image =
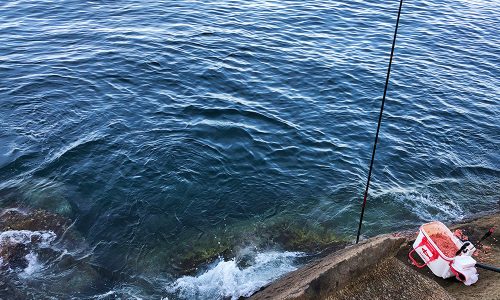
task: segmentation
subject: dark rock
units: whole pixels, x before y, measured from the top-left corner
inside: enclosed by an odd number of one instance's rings
[[[29,252],[29,250],[27,246],[21,243],[7,243],[0,246],[0,256],[2,259],[2,265],[0,265],[0,268],[12,268],[10,269],[19,268],[25,268],[29,265],[25,257]]]
[[[15,230],[29,230],[33,231],[48,230],[52,231],[59,236],[65,231],[71,222],[70,220],[64,217],[44,210],[27,211],[22,211],[18,209],[6,209],[0,213],[0,231]]]
[[[29,211],[23,211],[19,209],[5,209],[0,214],[0,231],[2,235],[0,242],[0,256],[2,260],[1,268],[20,269],[28,267],[28,262],[25,256],[32,251],[38,252],[43,248],[47,248],[46,243],[50,243],[55,239],[57,235],[61,235],[67,228],[67,224],[69,224],[69,220],[58,215],[41,210]]]

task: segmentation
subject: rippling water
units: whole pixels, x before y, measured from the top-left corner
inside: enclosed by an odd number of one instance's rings
[[[85,240],[88,261],[105,283],[64,290],[49,287],[51,282],[63,281],[65,271],[55,271],[48,262],[29,276],[13,275],[16,286],[24,287],[30,297],[158,298],[163,297],[207,298],[240,296],[295,268],[301,255],[272,240],[256,243],[256,229],[280,222],[293,222],[350,240],[354,237],[385,77],[398,1],[103,1],[52,1],[8,0],[0,3],[0,203],[3,207],[22,206],[48,209],[74,219],[73,227]],[[401,228],[411,228],[430,219],[449,221],[498,207],[500,180],[500,105],[500,4],[495,1],[407,1],[404,5],[363,234],[368,236]],[[189,273],[179,261],[190,253],[232,251],[231,257],[245,257],[249,239],[253,247],[249,265],[237,264],[235,260],[217,261]],[[78,281],[90,280],[88,273]]]

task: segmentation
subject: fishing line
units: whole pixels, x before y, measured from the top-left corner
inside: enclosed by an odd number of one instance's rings
[[[360,217],[359,225],[356,240],[356,244],[358,243],[361,231],[362,223],[366,205],[368,193],[372,172],[378,138],[380,130],[385,101],[387,92],[390,74],[391,68],[394,52],[397,33],[401,12],[403,1],[404,0],[400,0],[400,3],[397,18],[393,39],[390,57],[386,78],[385,84],[381,106],[375,138],[371,159],[367,181]]]

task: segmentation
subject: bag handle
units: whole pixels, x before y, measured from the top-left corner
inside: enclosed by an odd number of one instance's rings
[[[427,237],[423,236],[421,243],[418,246],[411,250],[409,254],[408,255],[409,258],[412,262],[412,264],[419,268],[422,268],[426,266],[431,262],[437,259],[439,255],[435,249],[432,245],[428,243]],[[424,246],[424,245],[428,247],[429,251],[431,252],[431,256],[427,255],[429,258],[429,260],[423,264],[418,264],[412,254],[417,251],[416,250],[416,249]]]

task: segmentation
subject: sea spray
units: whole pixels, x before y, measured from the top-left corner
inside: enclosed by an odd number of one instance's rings
[[[0,232],[0,267],[12,269],[20,269],[24,270],[22,275],[31,275],[41,268],[41,266],[38,262],[37,250],[49,248],[56,238],[56,234],[52,231],[48,230],[37,231],[25,230],[7,230],[9,231]]]
[[[270,251],[268,252],[256,253],[252,260],[244,267],[239,266],[239,258],[234,258],[228,261],[220,260],[215,262],[204,272],[196,276],[185,276],[178,279],[168,288],[169,291],[176,294],[183,299],[223,299],[227,298],[236,299],[240,297],[248,297],[261,288],[274,280],[287,273],[297,269],[296,259],[305,255],[301,252],[286,252]]]
[[[47,230],[38,231],[24,230],[7,230],[9,231],[0,232],[0,246],[9,243],[18,243],[27,244],[36,243],[39,248],[44,248],[49,246],[56,239],[56,235],[53,231]]]
[[[21,276],[31,276],[42,268],[42,265],[39,263],[37,254],[33,252],[29,252],[25,257],[26,260],[28,264],[26,268],[25,267],[22,274],[21,272]]]

